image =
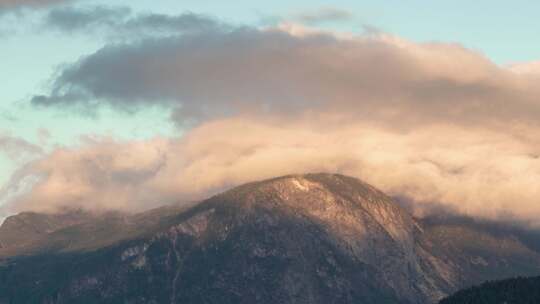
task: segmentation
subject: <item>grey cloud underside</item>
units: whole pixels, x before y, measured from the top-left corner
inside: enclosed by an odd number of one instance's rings
[[[533,84],[535,80],[516,75],[492,63],[480,55],[455,45],[435,44],[422,45],[392,40],[382,34],[361,36],[350,39],[342,39],[330,34],[295,35],[279,29],[231,28],[216,27],[211,21],[206,27],[203,20],[187,14],[186,19],[195,18],[196,27],[203,30],[182,35],[163,37],[107,46],[61,71],[49,95],[33,97],[33,103],[37,105],[89,105],[97,100],[128,109],[147,104],[161,103],[181,109],[177,118],[199,120],[251,111],[287,113],[300,113],[304,111],[331,111],[356,117],[395,120],[406,123],[449,121],[463,123],[496,123],[506,120],[520,120],[536,124],[540,109],[537,99],[540,92]],[[150,18],[129,21],[148,26]],[[153,24],[161,24],[162,20],[156,16]]]

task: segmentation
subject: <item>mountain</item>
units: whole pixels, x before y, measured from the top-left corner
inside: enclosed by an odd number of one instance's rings
[[[169,206],[133,215],[117,213],[93,214],[78,211],[55,215],[25,213],[8,218],[0,229],[0,303],[289,303],[434,303],[456,290],[486,281],[522,275],[529,276],[540,273],[540,253],[510,232],[496,233],[478,226],[443,220],[417,220],[382,192],[359,180],[341,175],[323,174],[309,174],[282,177],[243,185],[193,205]]]
[[[491,282],[487,282],[479,286],[466,289],[458,292],[451,296],[440,301],[439,304],[535,304],[540,303],[540,277],[535,277],[531,278],[515,278],[499,281]]]
[[[4,251],[8,249],[21,248],[28,244],[38,240],[50,233],[71,226],[79,224],[88,220],[89,214],[79,211],[74,212],[55,214],[42,214],[31,212],[26,212],[6,219],[0,228],[0,250]]]

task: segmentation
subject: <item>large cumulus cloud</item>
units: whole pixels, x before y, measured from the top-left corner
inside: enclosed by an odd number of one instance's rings
[[[341,36],[289,26],[285,28],[262,29],[242,28],[229,31],[212,30],[192,35],[146,40],[137,43],[117,45],[106,47],[61,71],[54,84],[50,95],[34,97],[33,102],[39,105],[81,105],[93,106],[100,101],[110,103],[118,107],[131,108],[150,103],[164,103],[178,108],[178,119],[205,119],[250,111],[297,114],[306,111],[331,111],[337,114],[347,113],[355,118],[369,118],[410,124],[414,122],[497,123],[510,120],[536,124],[540,113],[538,78],[497,66],[482,55],[457,45],[436,43],[417,44],[384,34]]]

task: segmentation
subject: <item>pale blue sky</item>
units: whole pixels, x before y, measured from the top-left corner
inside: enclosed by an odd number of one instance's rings
[[[427,41],[455,42],[483,53],[499,65],[540,59],[540,20],[538,16],[540,1],[422,1],[418,0],[402,1],[357,1],[343,0],[339,1],[303,0],[291,1],[277,0],[273,1],[173,0],[152,1],[148,0],[118,1],[81,1],[75,2],[78,6],[103,5],[125,5],[137,10],[174,14],[188,11],[207,14],[228,22],[239,24],[260,25],[263,21],[276,17],[286,18],[293,15],[329,7],[350,11],[356,17],[348,22],[324,25],[346,31],[361,32],[363,25],[369,25],[405,38],[420,42]],[[147,138],[158,135],[173,136],[180,133],[168,119],[169,113],[167,109],[153,108],[133,115],[108,109],[101,109],[97,118],[77,115],[65,110],[37,108],[28,104],[28,100],[32,95],[46,92],[48,81],[60,65],[76,61],[80,57],[94,52],[105,44],[105,40],[95,36],[67,35],[39,28],[39,12],[21,17],[4,16],[0,24],[0,133],[22,138],[33,143],[40,144],[38,133],[40,129],[47,129],[52,136],[44,147],[49,150],[56,145],[73,145],[81,135],[92,134],[105,135],[124,139]],[[0,186],[19,164],[2,155],[0,159]]]

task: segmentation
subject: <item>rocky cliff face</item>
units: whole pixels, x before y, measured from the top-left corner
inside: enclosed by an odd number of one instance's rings
[[[461,226],[418,222],[380,191],[358,180],[340,175],[315,174],[298,176],[289,176],[248,184],[218,195],[189,208],[162,208],[134,216],[114,215],[88,219],[55,228],[23,246],[4,246],[0,251],[4,259],[0,272],[0,303],[432,303],[461,287],[502,276],[540,272],[540,255],[510,236],[498,237],[471,228],[467,231],[459,230]],[[0,241],[8,238],[10,229],[0,230]]]

